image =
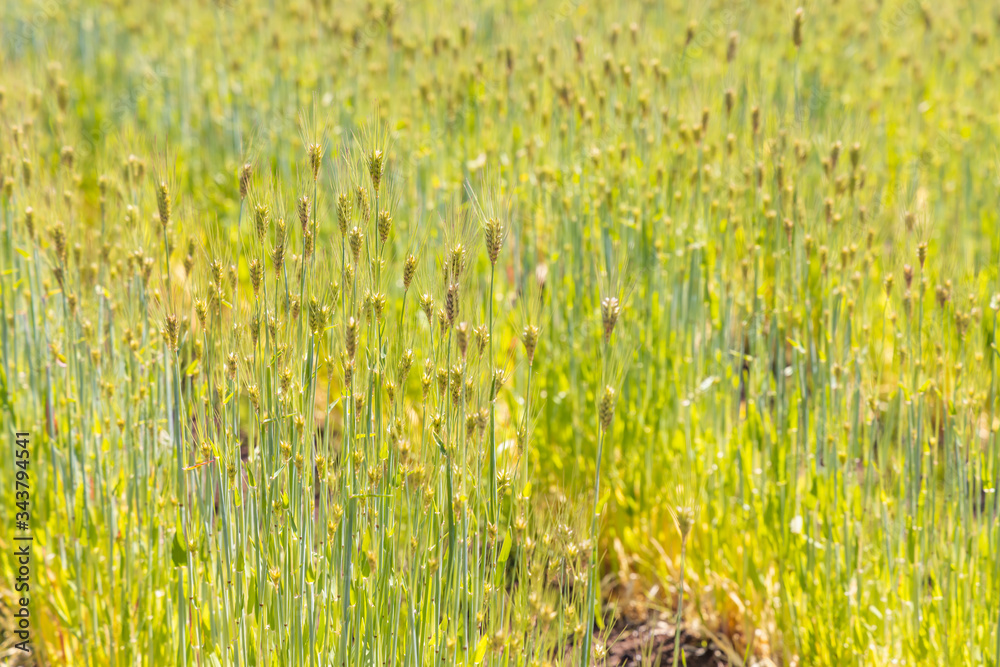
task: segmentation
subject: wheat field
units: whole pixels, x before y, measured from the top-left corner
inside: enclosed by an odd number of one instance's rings
[[[829,3],[737,0],[455,2],[0,0],[0,417],[5,445],[0,480],[0,664],[353,667],[1000,665],[1000,409],[997,336],[1000,252],[1000,10],[986,3],[850,0]]]

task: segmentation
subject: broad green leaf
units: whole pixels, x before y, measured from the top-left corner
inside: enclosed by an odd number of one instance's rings
[[[506,532],[498,557],[498,565],[505,563],[509,556],[511,550],[512,542],[509,528]]]
[[[187,563],[187,552],[180,539],[180,532],[175,530],[171,553],[174,565],[179,566],[185,566]]]
[[[485,657],[489,644],[489,637],[484,635],[479,641],[476,648],[474,659],[474,663],[478,665],[482,662]]]

